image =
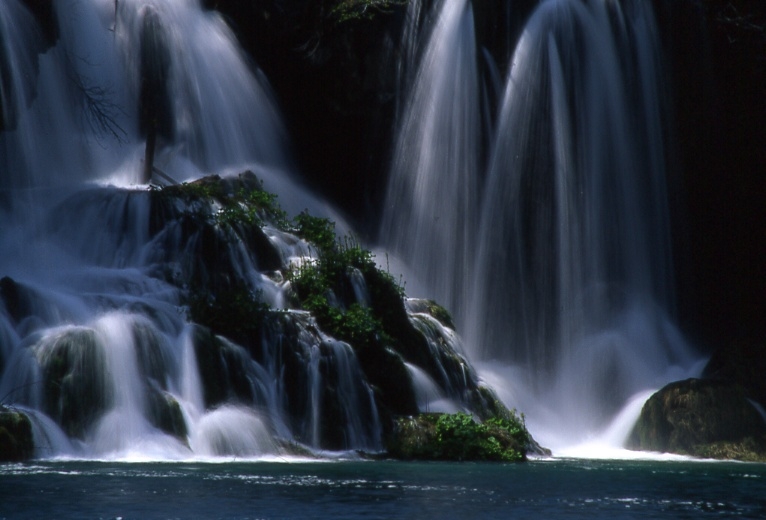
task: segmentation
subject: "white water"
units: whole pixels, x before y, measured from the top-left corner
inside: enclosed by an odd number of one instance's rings
[[[479,84],[475,57],[476,51],[473,33],[473,16],[470,2],[446,0],[438,3],[442,7],[434,21],[414,79],[398,132],[387,196],[390,206],[384,211],[380,239],[394,255],[404,259],[410,267],[418,266],[417,279],[431,290],[429,296],[443,303],[454,312],[461,311],[466,300],[465,275],[473,269],[475,223],[478,205],[479,145],[481,134]]]
[[[166,221],[160,230],[151,230],[152,198],[143,180],[144,138],[141,127],[141,84],[147,61],[168,59],[160,88],[168,92],[154,116],[168,119],[158,138],[155,166],[178,182],[214,173],[231,177],[247,169],[255,171],[267,190],[282,195],[280,203],[292,215],[307,208],[314,215],[333,218],[340,233],[348,229],[335,211],[296,183],[286,136],[267,82],[240,50],[231,31],[215,11],[204,11],[196,0],[58,0],[55,5],[60,37],[46,50],[35,21],[18,0],[0,1],[0,63],[3,124],[0,146],[0,278],[7,277],[0,298],[1,401],[28,411],[33,419],[38,455],[137,460],[231,457],[273,457],[282,453],[275,439],[304,443],[308,448],[321,449],[323,392],[290,389],[285,379],[307,377],[321,384],[332,373],[343,399],[339,404],[346,449],[380,449],[380,426],[374,401],[349,346],[318,336],[315,325],[301,313],[286,314],[281,322],[298,331],[299,344],[282,346],[289,336],[285,330],[269,329],[258,363],[245,349],[220,338],[211,339],[220,364],[242,383],[236,390],[224,376],[224,402],[208,403],[195,342],[201,341],[187,322],[179,288],[167,281],[166,270],[194,269],[202,237],[184,235],[182,222]],[[273,306],[285,305],[287,285],[257,270],[258,259],[238,240],[222,244],[232,272]],[[287,264],[293,259],[311,257],[307,243],[268,227],[266,233]],[[298,374],[286,374],[282,349],[298,357]],[[188,432],[164,430],[181,420]],[[301,365],[300,356],[313,357],[317,363]],[[307,411],[291,400],[307,403]]]
[[[597,0],[542,0],[525,24],[507,66],[507,78],[485,175],[478,171],[480,121],[458,123],[455,114],[478,114],[479,97],[470,87],[458,94],[452,86],[457,74],[465,85],[480,85],[469,5],[460,0],[447,0],[434,6],[435,27],[424,47],[395,151],[380,242],[395,252],[429,295],[439,295],[452,311],[472,357],[495,367],[485,377],[509,405],[525,412],[532,430],[541,440],[559,448],[595,441],[614,448],[614,438],[606,434],[627,407],[636,412],[633,396],[679,378],[697,374],[696,355],[673,323],[674,299],[665,164],[664,94],[658,40],[650,2]],[[565,424],[567,437],[555,434]]]
[[[142,75],[141,44],[147,15],[157,20],[153,27],[164,46],[157,50],[172,57],[164,81],[168,94],[161,109],[172,121],[170,135],[160,140],[155,164],[178,182],[226,167],[254,163],[268,169],[289,169],[291,163],[286,147],[286,137],[268,87],[258,71],[251,68],[228,27],[215,12],[204,12],[196,1],[184,0],[61,0],[55,3],[61,36],[55,47],[38,56],[27,56],[36,46],[36,29],[10,36],[11,52],[27,60],[14,66],[19,71],[12,76],[35,84],[17,86],[14,91],[36,91],[37,96],[20,107],[16,130],[0,135],[3,174],[1,187],[67,185],[75,181],[110,179],[125,185],[142,181],[143,139],[139,131],[139,106]],[[30,18],[14,0],[4,2],[4,23],[13,26]],[[24,72],[31,69],[35,59],[39,64],[39,74]]]

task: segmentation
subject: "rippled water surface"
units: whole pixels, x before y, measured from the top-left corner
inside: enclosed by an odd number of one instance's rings
[[[334,518],[611,518],[698,518],[710,516],[766,518],[766,464],[659,461],[605,461],[559,460],[532,462],[522,465],[371,462],[312,462],[136,463],[57,461],[0,466],[0,518],[168,518]]]

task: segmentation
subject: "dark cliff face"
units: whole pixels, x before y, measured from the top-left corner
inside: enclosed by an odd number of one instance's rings
[[[726,346],[736,340],[763,341],[766,335],[766,239],[766,124],[766,4],[760,1],[686,0],[681,1],[655,0],[672,87],[675,149],[675,162],[671,167],[676,198],[672,201],[675,219],[674,238],[682,325],[694,335],[696,342],[708,348]]]

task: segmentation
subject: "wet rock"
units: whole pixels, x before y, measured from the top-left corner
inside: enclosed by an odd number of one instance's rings
[[[183,412],[176,398],[167,392],[151,387],[149,394],[149,403],[152,422],[161,430],[166,433],[175,437],[185,443],[187,442],[188,429],[184,419]]]
[[[23,461],[31,458],[34,454],[34,446],[31,422],[25,414],[5,407],[0,408],[0,462],[14,462]]]
[[[671,383],[656,393],[646,402],[628,443],[630,449],[676,453],[702,457],[717,457],[753,460],[766,460],[766,424],[740,387],[725,382],[695,379]]]
[[[251,361],[246,352],[240,347],[219,336],[214,335],[208,328],[196,325],[193,338],[196,357],[201,380],[205,407],[209,409],[231,400],[247,403],[252,403],[254,398],[253,391],[247,368]]]
[[[45,409],[46,413],[57,422],[68,435],[82,438],[91,424],[103,413],[111,397],[106,390],[105,354],[93,330],[85,328],[72,328],[43,339],[34,348],[43,372]]]

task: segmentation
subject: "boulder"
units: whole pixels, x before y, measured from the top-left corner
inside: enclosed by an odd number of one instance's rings
[[[676,453],[702,457],[731,458],[746,460],[766,460],[766,423],[740,387],[721,381],[697,379],[690,379],[669,384],[653,395],[645,404],[628,442],[630,449]]]
[[[150,386],[148,391],[150,416],[152,423],[164,432],[178,439],[185,444],[187,444],[188,430],[181,407],[176,398],[169,393]]]
[[[34,454],[34,446],[31,422],[26,415],[18,411],[8,408],[3,407],[0,411],[0,462],[14,462],[23,461],[31,458]]]

